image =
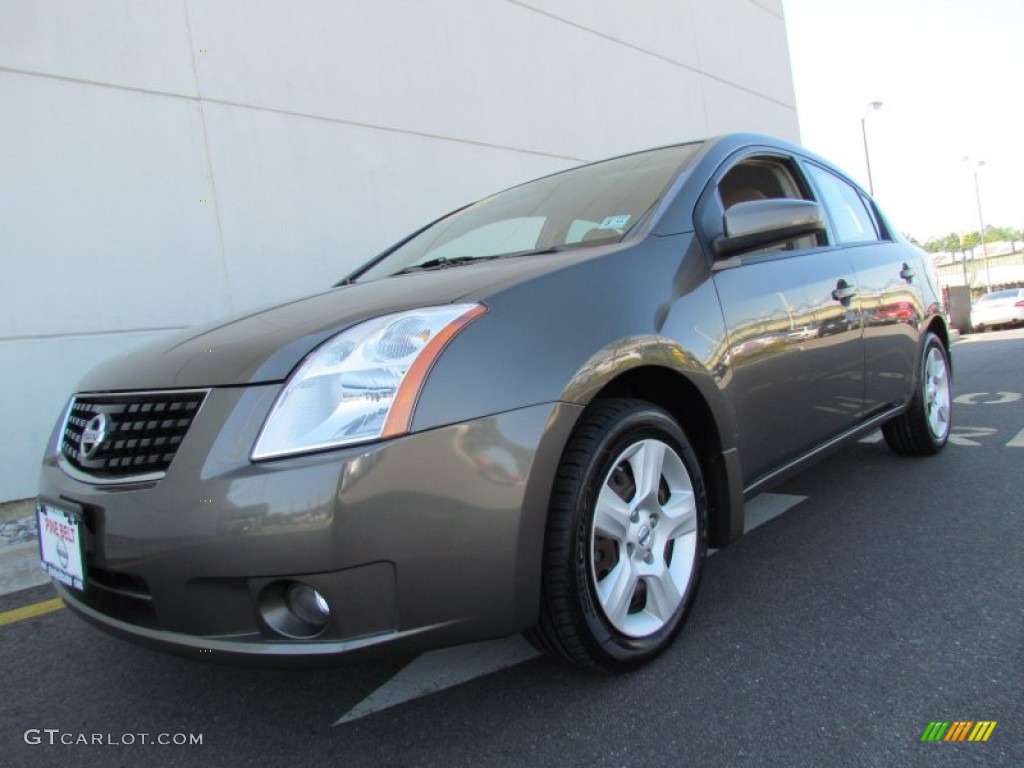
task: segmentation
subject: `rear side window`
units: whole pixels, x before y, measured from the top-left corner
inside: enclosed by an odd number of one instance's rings
[[[865,205],[857,189],[836,175],[816,165],[808,165],[809,172],[821,196],[821,201],[828,213],[837,243],[850,243],[875,241],[879,239],[878,231],[874,218]]]

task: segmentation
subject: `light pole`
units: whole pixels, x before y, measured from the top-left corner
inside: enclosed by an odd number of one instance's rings
[[[873,184],[866,129],[866,121],[869,114],[873,111],[879,110],[882,106],[882,102],[878,101],[874,101],[869,103],[861,119],[863,144],[869,185],[869,192],[873,197]]]
[[[983,258],[985,263],[986,273],[987,292],[991,292],[992,286],[985,234],[985,229],[982,211],[978,174],[979,170],[985,165],[985,160],[974,161],[969,156],[965,156],[962,160],[971,166],[973,175],[978,216],[980,230],[979,231],[983,252]]]

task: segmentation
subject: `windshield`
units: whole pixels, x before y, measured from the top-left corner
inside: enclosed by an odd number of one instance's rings
[[[689,144],[647,151],[569,170],[501,192],[439,220],[355,276],[356,281],[363,282],[403,273],[493,258],[618,242],[657,201],[675,176],[701,145]]]
[[[1016,298],[1019,292],[1018,289],[1008,289],[989,293],[982,297],[978,301],[978,303],[987,302],[991,302],[1006,299]]]

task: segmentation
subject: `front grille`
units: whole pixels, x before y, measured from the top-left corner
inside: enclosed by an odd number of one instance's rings
[[[64,458],[72,467],[91,476],[103,479],[127,479],[164,473],[170,465],[207,393],[207,391],[187,391],[101,395],[79,395],[73,399],[63,430],[61,450]]]

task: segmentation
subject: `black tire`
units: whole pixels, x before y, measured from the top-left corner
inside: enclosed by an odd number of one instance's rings
[[[563,454],[552,493],[543,560],[543,590],[539,623],[526,634],[534,645],[556,659],[587,669],[617,672],[636,668],[663,652],[684,624],[696,596],[706,551],[707,501],[700,465],[683,431],[667,412],[644,401],[619,399],[597,401],[580,420]],[[600,495],[602,502],[600,519],[625,523],[621,537],[606,536],[594,521]],[[649,480],[637,479],[634,467],[649,469]],[[644,493],[656,475],[656,490]]]
[[[951,369],[946,348],[938,337],[929,332],[925,337],[916,375],[914,394],[906,410],[899,416],[884,424],[882,430],[887,444],[895,452],[902,455],[915,456],[933,455],[939,452],[947,442],[951,426],[952,395],[951,388]],[[936,368],[941,368],[941,380],[936,380]]]

